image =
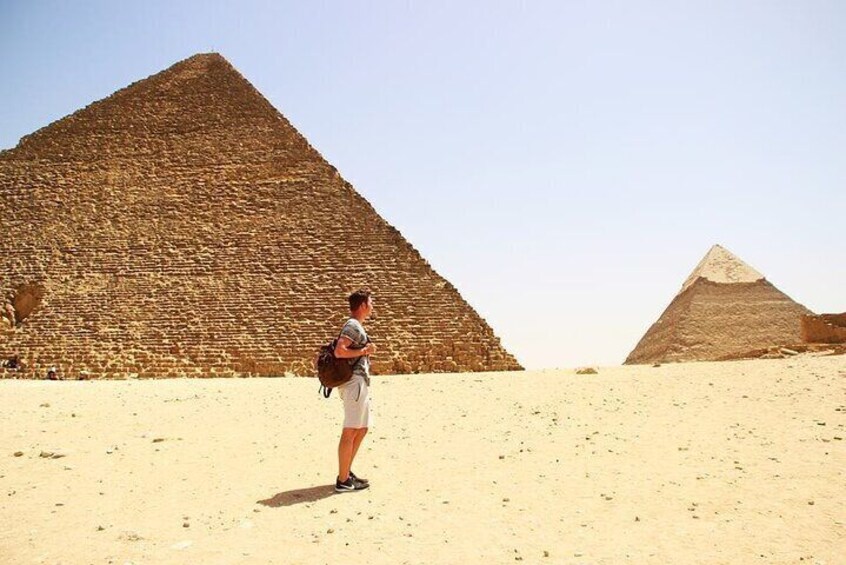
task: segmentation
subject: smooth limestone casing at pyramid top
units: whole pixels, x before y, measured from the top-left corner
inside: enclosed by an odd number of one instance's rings
[[[714,246],[696,268],[658,320],[649,329],[626,359],[625,364],[720,360],[776,345],[797,344],[802,342],[801,318],[811,312],[777,289],[760,274],[720,246]]]
[[[15,328],[0,318],[0,357],[19,353],[27,376],[42,376],[48,366],[57,366],[61,375],[73,378],[86,371],[91,377],[251,376],[290,373],[310,376],[318,345],[333,338],[346,317],[348,292],[365,285],[375,293],[376,314],[367,327],[379,349],[372,366],[378,373],[507,370],[521,369],[487,324],[445,279],[328,164],[272,105],[219,54],[202,54],[189,58],[23,138],[16,148],[0,153],[0,217],[4,218],[0,243],[0,303],[7,311],[21,285],[36,283],[44,292],[39,306]]]

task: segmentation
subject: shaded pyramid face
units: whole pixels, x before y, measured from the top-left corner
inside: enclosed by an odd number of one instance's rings
[[[625,361],[626,364],[637,364],[680,361],[699,361],[729,359],[771,346],[801,343],[801,316],[811,313],[808,309],[792,300],[766,280],[763,275],[717,244],[706,254],[656,323],[652,325]]]
[[[50,365],[71,378],[86,370],[92,377],[277,375],[288,372],[310,376],[317,347],[335,336],[348,311],[346,295],[366,285],[375,293],[376,314],[366,326],[379,349],[372,362],[375,372],[471,371],[520,369],[518,362],[503,348],[491,329],[448,283],[391,227],[225,59],[215,54],[196,55],[26,137],[14,149],[0,153],[0,215],[3,219],[0,263],[0,357],[18,353],[30,374],[41,376]]]

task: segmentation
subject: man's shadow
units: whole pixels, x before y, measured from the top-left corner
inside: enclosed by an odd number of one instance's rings
[[[324,485],[287,491],[279,493],[268,499],[256,502],[269,507],[285,507],[308,502],[313,502],[335,495],[334,484]]]

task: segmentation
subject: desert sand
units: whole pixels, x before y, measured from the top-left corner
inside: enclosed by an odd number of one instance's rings
[[[339,399],[319,397],[316,379],[190,379],[64,382],[0,381],[0,563],[482,563],[843,563],[846,555],[846,356],[802,356],[789,359],[598,368],[598,374],[580,375],[571,370],[500,373],[376,376],[373,380],[374,423],[353,469],[372,482],[371,490],[333,495],[337,439],[342,413]]]

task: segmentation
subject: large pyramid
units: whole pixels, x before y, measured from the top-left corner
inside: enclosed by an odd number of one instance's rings
[[[319,344],[334,337],[347,312],[346,295],[364,285],[376,294],[377,312],[367,327],[380,348],[373,365],[376,372],[468,371],[520,369],[514,357],[505,350],[489,326],[407,241],[374,210],[269,102],[219,54],[199,54],[117,92],[22,139],[16,148],[0,153],[0,338],[0,357],[19,354],[29,376],[40,376],[53,364],[68,378],[87,372],[91,377],[239,376],[313,374],[311,364]]]
[[[777,289],[759,273],[721,246],[715,245],[708,252],[685,282],[681,289],[656,323],[652,325],[625,361],[626,365],[662,362],[720,360],[770,346],[801,343],[801,317],[812,312]]]

